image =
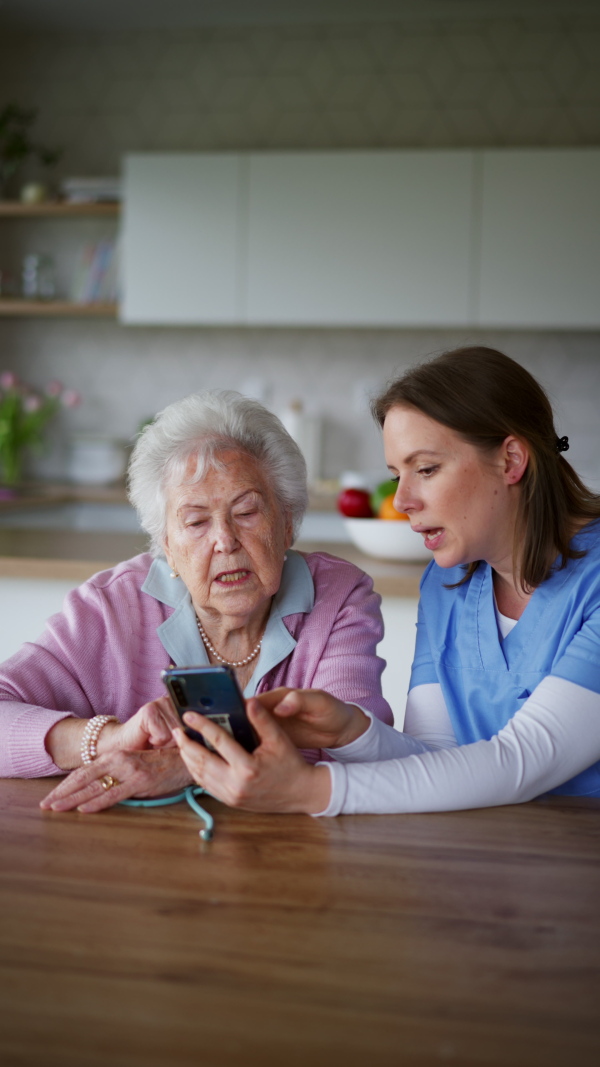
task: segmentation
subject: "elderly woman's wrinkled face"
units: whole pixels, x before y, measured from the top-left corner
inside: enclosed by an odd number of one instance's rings
[[[279,588],[285,552],[292,540],[291,523],[287,521],[259,464],[246,454],[228,450],[218,457],[223,469],[208,469],[204,478],[195,484],[183,484],[171,487],[167,500],[167,533],[164,547],[168,562],[181,577],[190,592],[196,610],[243,618],[261,610]],[[186,473],[191,478],[196,467],[196,457],[191,457]]]

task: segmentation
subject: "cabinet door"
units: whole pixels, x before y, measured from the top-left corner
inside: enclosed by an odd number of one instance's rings
[[[188,324],[228,324],[239,319],[240,157],[232,154],[131,155],[126,159],[123,234],[123,291],[122,318],[125,323]]]
[[[463,325],[470,319],[469,288],[473,157],[471,152],[435,151],[341,152],[252,154],[250,158],[248,240],[247,320],[255,324],[368,325],[378,326]]]
[[[482,217],[479,322],[486,326],[537,327],[598,327],[600,323],[600,151],[594,149],[542,150],[487,151],[483,153]]]

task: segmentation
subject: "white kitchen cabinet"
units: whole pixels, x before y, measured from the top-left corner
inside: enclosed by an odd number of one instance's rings
[[[596,328],[600,325],[600,149],[573,149],[557,150],[533,149],[484,151],[482,163],[481,261],[479,275],[478,324],[491,327]]]
[[[253,324],[384,326],[465,326],[472,318],[470,275],[472,245],[473,153],[466,151],[343,151],[251,154],[249,163],[246,320]]]
[[[241,220],[240,205],[242,174],[242,158],[234,154],[194,154],[149,154],[131,155],[125,160],[122,247],[123,300],[121,310],[122,321],[129,324],[189,325],[201,323],[230,324],[240,320]]]
[[[126,159],[124,188],[122,321],[129,324],[412,327],[597,328],[600,324],[600,150],[592,149],[271,152],[238,154],[138,154]]]

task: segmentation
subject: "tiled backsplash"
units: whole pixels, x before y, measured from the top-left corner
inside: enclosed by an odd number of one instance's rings
[[[600,16],[425,21],[413,19],[388,25],[275,27],[108,34],[3,35],[0,45],[0,98],[39,107],[38,135],[44,142],[65,146],[61,174],[113,174],[125,151],[348,147],[448,147],[530,145],[566,146],[600,144]],[[276,411],[296,397],[325,417],[323,474],[332,476],[347,468],[372,469],[381,463],[379,436],[368,415],[365,395],[417,358],[467,341],[495,345],[526,364],[549,389],[559,411],[559,430],[572,438],[571,456],[580,472],[600,487],[600,333],[333,330],[131,329],[102,321],[0,321],[0,370],[9,366],[39,385],[54,375],[85,394],[85,406],[63,418],[63,430],[90,430],[128,437],[141,419],[188,391],[211,386],[262,389]],[[58,475],[64,460],[59,450],[40,460],[39,470]]]
[[[345,469],[371,470],[382,463],[379,433],[369,417],[366,394],[375,392],[385,381],[419,358],[465,343],[485,343],[499,348],[526,365],[548,389],[557,410],[560,434],[569,434],[573,449],[568,453],[580,472],[600,487],[600,422],[597,411],[600,394],[600,339],[597,333],[541,333],[537,332],[354,330],[266,330],[126,328],[104,323],[20,321],[1,324],[2,365],[17,367],[26,379],[42,384],[52,374],[84,393],[85,405],[63,417],[64,428],[130,437],[140,421],[170,401],[195,390],[212,387],[246,389],[255,395],[261,388],[272,409],[279,411],[293,398],[303,399],[308,410],[322,413],[324,421],[323,475],[335,476]],[[41,469],[53,474],[60,455],[45,457]]]

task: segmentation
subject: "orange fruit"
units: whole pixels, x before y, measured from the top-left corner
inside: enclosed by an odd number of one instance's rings
[[[378,518],[388,520],[401,520],[408,521],[409,518],[407,514],[397,511],[393,505],[394,493],[384,498],[378,513]]]

